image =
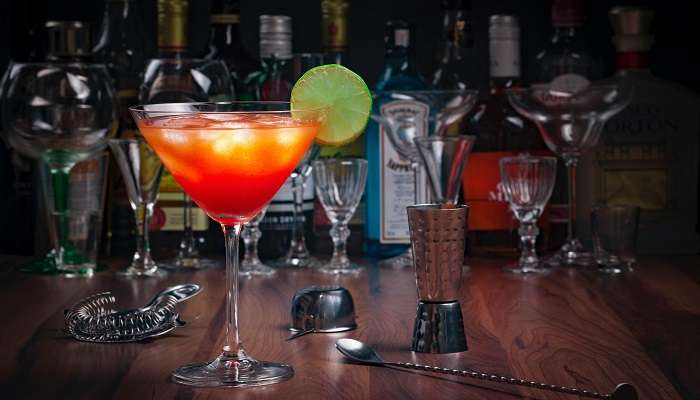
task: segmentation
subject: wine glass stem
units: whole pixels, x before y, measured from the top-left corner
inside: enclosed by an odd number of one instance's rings
[[[305,254],[307,251],[305,243],[303,215],[303,187],[305,178],[303,174],[296,172],[292,179],[293,203],[294,201],[293,212],[292,237],[290,244],[290,249],[289,254],[293,256],[300,254]]]
[[[194,238],[192,224],[193,206],[191,197],[184,193],[183,218],[184,229],[181,247],[182,256],[187,257],[193,257],[196,252],[196,243]]]
[[[254,263],[259,260],[258,251],[258,243],[261,236],[260,230],[256,224],[248,224],[245,228],[242,233],[242,237],[245,245],[244,260],[245,263]]]
[[[536,238],[539,233],[539,229],[536,224],[536,222],[530,222],[528,223],[522,223],[518,231],[522,245],[520,260],[521,266],[536,265],[538,262],[538,258],[536,252]]]
[[[58,237],[58,244],[61,248],[65,248],[66,241],[68,236],[68,230],[69,226],[68,221],[68,192],[70,188],[70,170],[72,166],[61,165],[59,166],[50,166],[50,173],[52,181],[54,206],[54,211],[58,219],[56,228]]]
[[[567,237],[567,241],[571,242],[575,239],[576,233],[576,228],[575,224],[576,216],[576,175],[577,159],[568,159],[566,163],[568,175],[568,216]]]
[[[134,261],[137,261],[134,266],[139,269],[146,270],[151,259],[150,253],[149,228],[151,218],[153,214],[154,205],[152,204],[139,204],[134,211],[135,215],[138,238],[137,236],[136,250],[134,256]]]
[[[332,225],[330,231],[330,235],[332,239],[334,247],[331,265],[337,265],[338,263],[342,263],[347,260],[346,245],[350,232],[346,222],[337,222]]]
[[[225,236],[226,250],[226,286],[227,290],[226,305],[227,329],[223,350],[224,355],[231,357],[238,357],[243,350],[239,335],[238,322],[239,310],[238,306],[239,292],[239,241],[242,228],[242,224],[238,223],[237,224],[225,225],[221,224]]]

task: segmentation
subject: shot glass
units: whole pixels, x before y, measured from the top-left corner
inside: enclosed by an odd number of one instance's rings
[[[636,260],[636,246],[640,208],[636,206],[626,205],[596,205],[591,212],[591,224],[593,240],[594,256],[600,272],[615,274],[633,270],[632,266]]]
[[[49,224],[48,229],[52,249],[50,254],[58,271],[71,276],[92,276],[96,268],[102,229],[103,213],[109,156],[107,152],[102,152],[94,157],[77,163],[71,170],[67,182],[52,180],[48,165],[44,163],[41,178],[44,189]],[[56,201],[52,193],[60,193],[61,189],[68,192],[64,200]],[[58,185],[58,192],[54,192],[54,185]]]

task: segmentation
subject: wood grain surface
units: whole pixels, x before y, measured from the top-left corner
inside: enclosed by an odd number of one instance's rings
[[[224,334],[224,269],[171,273],[167,278],[127,280],[105,271],[88,280],[15,273],[21,258],[0,256],[0,399],[452,399],[570,399],[574,396],[481,382],[465,378],[358,365],[345,361],[333,346],[338,337],[354,337],[376,347],[385,359],[484,371],[609,392],[621,381],[636,385],[642,399],[700,399],[700,257],[643,258],[634,273],[609,277],[590,271],[559,269],[548,275],[520,277],[501,273],[499,260],[471,259],[472,271],[464,276],[461,300],[469,352],[437,355],[413,354],[409,350],[416,300],[415,276],[411,269],[389,269],[371,263],[357,276],[330,277],[308,270],[280,270],[274,277],[243,279],[241,287],[241,335],[247,351],[256,358],[285,362],[295,367],[295,377],[281,384],[249,389],[196,389],[171,383],[170,371],[187,362],[208,360],[217,355]],[[107,345],[84,343],[67,338],[63,332],[63,310],[86,295],[111,290],[122,307],[142,306],[157,291],[168,286],[192,281],[203,286],[204,292],[178,307],[187,325],[162,338],[141,343]],[[287,343],[290,303],[296,289],[316,284],[339,284],[349,289],[355,300],[358,330],[335,334],[311,334]]]

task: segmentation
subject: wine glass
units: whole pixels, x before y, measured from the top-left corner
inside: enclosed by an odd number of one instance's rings
[[[296,109],[291,113],[289,102],[219,102],[146,105],[130,109],[140,131],[181,186],[210,217],[221,225],[226,241],[226,331],[223,348],[218,357],[211,361],[188,364],[173,371],[173,377],[176,382],[188,385],[212,387],[229,386],[245,387],[272,384],[293,377],[293,368],[284,364],[257,360],[245,352],[239,334],[239,241],[242,227],[259,213],[277,192],[318,134],[327,109]]]
[[[213,101],[231,101],[234,97],[234,90],[229,72],[223,60],[214,60],[179,58],[158,58],[149,60],[146,68],[143,82],[140,88],[139,100],[143,104],[200,102]],[[178,255],[172,259],[159,262],[160,266],[167,269],[178,270],[185,268],[192,268],[196,269],[215,266],[217,264],[214,260],[201,257],[192,227],[193,216],[192,211],[192,199],[184,192],[183,221],[184,225],[183,236],[178,248]]]
[[[312,162],[320,155],[320,146],[314,143],[307,151],[303,159],[290,175],[293,200],[292,229],[289,249],[286,255],[280,259],[275,261],[274,265],[281,267],[297,267],[314,268],[319,266],[320,262],[310,254],[306,244],[303,214],[304,188],[312,169]],[[306,71],[317,66],[323,65],[323,53],[300,53],[293,56],[292,63],[293,80],[296,82]]]
[[[358,271],[359,267],[348,259],[346,252],[346,244],[350,231],[347,225],[352,217],[364,191],[367,177],[367,160],[346,158],[348,159],[331,159],[317,160],[313,162],[313,173],[317,195],[332,225],[330,232],[334,247],[331,261],[318,269],[322,272],[334,274],[352,273]]]
[[[110,139],[109,144],[119,167],[125,184],[130,205],[134,213],[138,235],[135,249],[131,264],[122,274],[126,276],[160,276],[162,272],[151,257],[151,250],[148,229],[158,195],[161,177],[164,168],[160,160],[143,138],[139,136],[134,139]]]
[[[580,91],[573,92],[542,86],[525,89],[508,89],[509,101],[517,112],[533,121],[538,128],[548,148],[563,159],[568,171],[568,195],[569,199],[567,239],[564,245],[550,260],[553,264],[578,265],[587,266],[594,264],[591,254],[583,250],[583,246],[576,235],[575,223],[576,207],[576,167],[581,154],[594,147],[598,142],[604,123],[626,107],[630,100],[632,91],[630,87],[623,85],[598,85],[594,84]]]
[[[7,142],[20,153],[44,162],[48,167],[51,184],[44,188],[44,193],[53,190],[53,214],[52,223],[56,232],[53,249],[45,260],[49,263],[54,263],[57,270],[71,273],[80,271],[86,258],[71,241],[69,236],[70,212],[68,201],[70,194],[70,171],[76,163],[89,159],[105,149],[108,138],[116,132],[117,118],[114,91],[106,68],[102,64],[46,62],[42,63],[11,63],[3,80],[2,101],[2,118]]]
[[[399,163],[408,163],[414,174],[414,199],[408,206],[420,203],[428,189],[424,186],[423,171],[418,170],[419,154],[416,139],[420,137],[445,136],[448,127],[463,118],[473,107],[477,99],[478,92],[471,90],[426,90],[424,91],[379,91],[374,94],[374,103],[382,106],[373,108],[371,118],[380,124],[393,147],[401,160],[394,160]],[[410,247],[406,252],[396,257],[389,259],[383,262],[393,266],[401,267],[414,265]]]
[[[520,222],[519,232],[521,243],[521,255],[519,260],[516,264],[505,267],[506,271],[517,273],[538,273],[545,272],[549,269],[547,264],[541,263],[536,253],[535,243],[539,232],[537,222],[553,191],[556,173],[556,157],[535,157],[527,155],[503,158],[499,161],[501,179],[504,194],[516,219]]]

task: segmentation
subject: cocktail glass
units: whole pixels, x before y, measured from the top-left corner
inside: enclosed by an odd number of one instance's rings
[[[623,85],[592,85],[578,92],[569,92],[544,86],[525,89],[509,89],[508,94],[509,100],[515,110],[525,117],[532,120],[538,128],[548,148],[563,160],[568,170],[568,195],[569,201],[567,238],[565,244],[548,262],[556,264],[588,266],[593,264],[593,256],[584,250],[582,244],[576,235],[575,223],[576,207],[576,166],[581,155],[597,144],[605,122],[625,108],[630,101],[632,92],[631,88]]]
[[[325,109],[290,111],[290,103],[264,102],[235,102],[231,103],[191,103],[148,105],[130,108],[141,132],[180,185],[208,215],[222,226],[226,241],[226,272],[227,292],[226,303],[227,329],[222,353],[214,361],[189,364],[176,369],[173,373],[174,380],[183,384],[197,386],[255,386],[275,383],[293,377],[293,369],[287,365],[257,360],[248,355],[243,348],[239,334],[239,258],[238,247],[242,227],[264,208],[300,161],[318,133],[325,114]]]
[[[125,276],[157,276],[163,274],[151,257],[151,249],[149,239],[149,226],[159,191],[159,187],[163,169],[162,162],[141,136],[134,139],[110,139],[109,144],[119,167],[125,184],[130,205],[134,213],[138,235],[134,254],[130,266],[121,274]]]
[[[68,273],[79,273],[87,259],[72,242],[69,235],[71,217],[69,204],[70,188],[70,171],[76,163],[92,158],[105,149],[108,137],[115,133],[117,117],[112,85],[106,68],[101,64],[48,62],[44,63],[11,63],[4,77],[2,87],[2,119],[7,141],[15,150],[24,155],[41,161],[48,166],[51,188],[45,187],[43,193],[53,192],[53,222],[56,235],[53,249],[44,260],[36,263],[37,269],[46,270],[56,269]]]
[[[472,109],[477,99],[478,92],[471,90],[430,90],[426,91],[385,91],[376,92],[374,103],[381,106],[373,108],[371,118],[379,123],[399,157],[395,162],[410,164],[414,174],[415,195],[414,199],[406,204],[397,206],[408,206],[425,202],[428,189],[423,184],[422,172],[417,168],[420,157],[416,141],[419,137],[445,137],[448,127],[458,122]],[[383,262],[396,267],[413,266],[413,259],[410,247],[406,252],[396,257],[389,259]]]
[[[545,272],[549,269],[547,264],[540,262],[536,252],[536,239],[539,233],[537,221],[541,214],[553,191],[556,174],[556,157],[535,157],[527,155],[522,155],[515,157],[506,157],[499,160],[501,180],[505,196],[515,217],[520,223],[519,232],[521,243],[521,255],[517,264],[504,267],[506,271],[517,273],[540,273]]]
[[[328,159],[313,161],[313,172],[317,195],[332,225],[330,232],[334,247],[331,260],[318,269],[322,272],[332,274],[354,273],[360,270],[358,266],[350,261],[346,253],[346,244],[350,231],[347,225],[352,217],[363,194],[367,177],[367,160],[354,158],[356,159]]]
[[[234,90],[230,72],[222,60],[178,58],[158,58],[149,60],[145,71],[144,80],[140,89],[140,101],[145,104],[220,101],[231,101],[234,97]],[[172,270],[208,268],[220,264],[214,259],[203,257],[200,253],[193,229],[193,212],[192,199],[185,192],[183,207],[183,236],[180,242],[177,255],[171,259],[160,261],[159,265],[166,269]]]

